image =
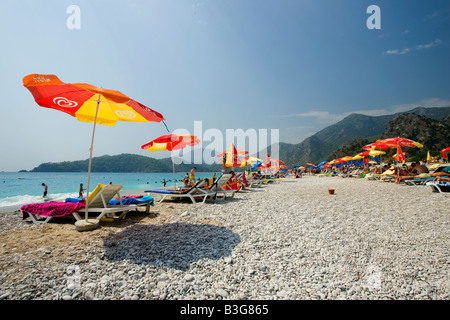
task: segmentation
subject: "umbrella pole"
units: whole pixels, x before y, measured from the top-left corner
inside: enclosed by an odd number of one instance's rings
[[[89,196],[90,178],[91,169],[92,155],[94,140],[96,126],[96,122],[99,108],[100,100],[101,95],[99,95],[97,103],[96,112],[94,121],[92,138],[91,142],[90,153],[89,164],[88,169],[88,173],[87,192],[86,199],[85,218],[86,223],[88,220],[88,213],[89,205],[88,200]]]
[[[173,165],[173,173],[174,183],[175,189],[176,191],[176,186],[175,171],[174,162],[173,153],[173,149],[171,152],[172,163]]]

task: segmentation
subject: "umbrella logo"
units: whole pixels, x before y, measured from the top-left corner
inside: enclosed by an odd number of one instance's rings
[[[132,119],[136,117],[136,114],[130,111],[122,111],[118,110],[115,112],[118,117],[128,119]]]
[[[57,105],[61,107],[70,108],[76,107],[78,104],[77,102],[66,99],[68,98],[60,97],[55,97],[53,100],[53,102]]]

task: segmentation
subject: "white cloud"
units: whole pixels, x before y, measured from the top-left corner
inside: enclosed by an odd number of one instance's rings
[[[384,53],[389,54],[400,55],[407,54],[410,50],[409,48],[405,48],[401,50],[400,49],[388,50]]]
[[[423,44],[415,46],[415,49],[418,50],[426,49],[438,46],[442,44],[443,42],[442,40],[438,39],[426,44]],[[401,49],[386,50],[383,54],[394,55],[403,55],[408,53],[412,50],[409,48],[405,48]]]
[[[424,45],[420,45],[416,46],[416,48],[417,50],[426,49],[437,46],[441,44],[442,44],[442,40],[438,39],[436,39],[436,40]]]

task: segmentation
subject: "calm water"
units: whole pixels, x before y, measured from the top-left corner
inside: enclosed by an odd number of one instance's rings
[[[44,173],[26,172],[22,173],[12,172],[0,172],[0,212],[6,212],[19,209],[23,205],[32,203],[43,202],[43,194],[44,188],[41,183],[48,185],[48,200],[53,201],[63,201],[68,197],[78,197],[78,193],[81,182],[86,190],[87,186],[87,173],[74,173],[70,172],[66,173]],[[106,184],[110,183],[123,185],[123,192],[127,192],[135,191],[143,195],[143,191],[151,188],[163,186],[163,178],[167,181],[166,187],[174,185],[173,171],[168,173],[91,173],[90,188],[91,192],[99,183]],[[214,173],[196,173],[196,178],[211,178]],[[187,172],[180,172],[175,174],[175,180],[182,180]],[[177,185],[181,185],[183,181],[177,181]]]

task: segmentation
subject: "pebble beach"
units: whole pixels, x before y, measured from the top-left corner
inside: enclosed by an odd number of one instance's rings
[[[100,228],[84,232],[76,231],[73,219],[56,218],[48,224],[32,224],[29,220],[22,221],[22,213],[17,211],[0,215],[0,299],[7,300],[296,300],[448,300],[450,293],[450,223],[448,194],[434,193],[429,186],[411,186],[359,178],[323,177],[307,175],[300,179],[286,178],[280,183],[244,190],[229,199],[202,204],[174,201],[154,205],[149,212],[129,212],[125,220],[100,223]],[[335,189],[335,195],[328,194],[330,188]]]

